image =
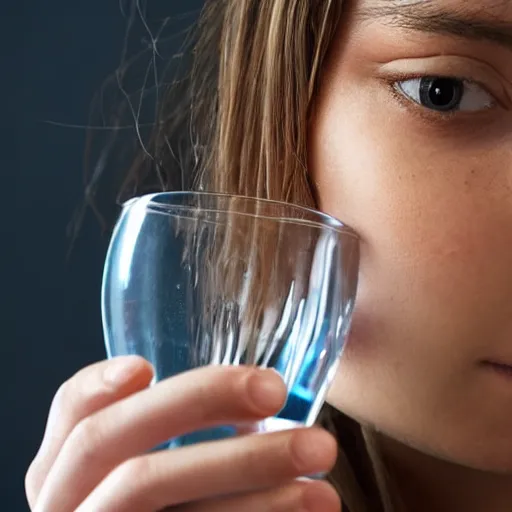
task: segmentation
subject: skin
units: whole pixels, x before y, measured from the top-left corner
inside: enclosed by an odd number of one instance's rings
[[[382,2],[369,1],[355,2],[341,29],[326,69],[312,124],[310,163],[322,209],[354,227],[362,237],[361,281],[352,333],[329,399],[334,406],[365,423],[375,425],[382,435],[386,454],[399,473],[411,510],[419,510],[423,500],[426,510],[510,510],[512,496],[512,375],[501,374],[482,364],[485,359],[512,365],[512,56],[512,49],[487,42],[389,27],[387,20],[360,21],[361,12]],[[398,72],[413,78],[421,75],[473,77],[495,94],[496,107],[446,116],[393,94],[390,84]],[[512,20],[512,2],[476,1],[438,0],[430,3],[449,12],[463,12],[467,18]]]
[[[361,11],[384,2],[365,0],[351,2],[325,69],[310,128],[310,166],[322,209],[354,227],[362,237],[361,279],[352,333],[328,399],[334,406],[378,430],[383,451],[399,481],[408,510],[421,511],[509,512],[512,492],[512,378],[481,363],[488,360],[512,365],[512,66],[512,51],[494,43],[392,27],[383,19],[360,20]],[[44,441],[26,476],[27,495],[32,511],[153,512],[171,505],[178,512],[228,511],[340,511],[340,502],[330,485],[296,478],[330,470],[336,457],[336,442],[327,433],[314,429],[301,429],[147,454],[149,448],[170,437],[211,425],[255,420],[277,413],[285,398],[285,388],[276,375],[243,368],[202,368],[147,388],[153,375],[149,364],[135,357],[98,363],[79,372],[61,387],[52,406]],[[492,93],[493,107],[447,116],[424,108],[394,92],[393,82],[426,74],[468,77]],[[512,21],[512,1],[433,0],[428,3],[465,16]]]
[[[268,435],[250,436],[148,454],[148,450],[169,438],[218,424],[252,422],[276,414],[286,400],[286,387],[276,372],[238,367],[209,367],[187,372],[148,388],[153,374],[149,363],[137,357],[124,357],[95,364],[79,372],[60,388],[53,402],[43,443],[27,473],[25,485],[29,504],[33,512],[67,511],[84,512],[154,512],[168,507],[177,512],[233,512],[241,510],[286,512],[291,511],[335,512],[340,510],[340,501],[334,489],[324,482],[298,479],[303,476],[329,471],[336,461],[336,441],[326,432],[317,428],[291,430]]]

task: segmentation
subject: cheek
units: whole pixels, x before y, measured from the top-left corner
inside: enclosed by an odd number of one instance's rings
[[[486,335],[509,324],[508,335],[512,337],[512,266],[509,261],[512,250],[512,219],[511,172],[503,168],[503,162],[511,161],[510,151],[471,151],[436,137],[427,138],[422,131],[400,122],[386,108],[364,103],[354,104],[355,93],[348,91],[352,103],[339,96],[335,104],[321,110],[311,137],[311,168],[318,191],[321,208],[355,228],[362,237],[361,281],[354,329],[361,350],[383,343],[382,337],[386,331],[397,340],[388,342],[398,344],[406,337],[417,351],[417,344],[428,338],[428,350],[449,340],[452,348],[475,338],[467,348],[470,352],[482,350]]]
[[[510,460],[511,452],[500,442],[482,448],[481,454],[469,448],[492,432],[510,444],[512,417],[509,412],[510,395],[498,393],[479,377],[477,362],[482,359],[505,354],[504,358],[512,358],[512,171],[512,141],[490,151],[470,149],[452,141],[425,136],[422,131],[400,123],[383,107],[354,103],[355,91],[348,91],[349,98],[338,97],[339,104],[325,106],[320,110],[310,137],[310,166],[318,191],[320,207],[353,227],[362,237],[360,283],[352,332],[328,401],[359,420],[373,424],[397,439],[407,439],[428,451],[473,464],[499,464],[502,456]]]

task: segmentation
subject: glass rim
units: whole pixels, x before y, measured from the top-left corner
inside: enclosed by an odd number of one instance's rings
[[[308,207],[292,203],[281,201],[241,195],[200,191],[165,191],[153,193],[145,194],[131,198],[121,204],[123,209],[143,199],[146,200],[145,208],[156,213],[169,214],[165,210],[165,206],[174,207],[180,207],[179,204],[174,204],[165,205],[154,200],[160,196],[171,197],[205,197],[231,199],[239,200],[247,203],[271,205],[285,207],[306,213],[313,218],[303,219],[292,217],[280,217],[269,215],[255,215],[248,213],[233,211],[236,215],[243,215],[252,216],[264,219],[280,220],[292,223],[303,224],[323,229],[329,229],[338,232],[341,234],[352,236],[358,240],[361,239],[355,230],[335,217],[324,212]],[[230,211],[226,209],[210,208],[207,211],[221,213]],[[185,209],[192,209],[195,207],[188,205],[181,205]]]

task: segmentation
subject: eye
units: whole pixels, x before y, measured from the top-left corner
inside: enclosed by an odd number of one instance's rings
[[[495,104],[494,98],[480,86],[476,83],[461,79],[445,77],[423,77],[400,81],[395,83],[395,87],[398,92],[414,102],[428,109],[444,113],[457,112],[457,111],[474,112],[492,108]]]

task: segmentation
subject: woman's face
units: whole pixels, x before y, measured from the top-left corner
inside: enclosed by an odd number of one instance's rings
[[[512,472],[512,0],[440,0],[418,1],[362,0],[351,3],[335,43],[320,88],[310,135],[310,162],[322,209],[354,227],[362,237],[360,286],[352,334],[328,401],[348,414],[417,449],[468,466],[489,470]]]

